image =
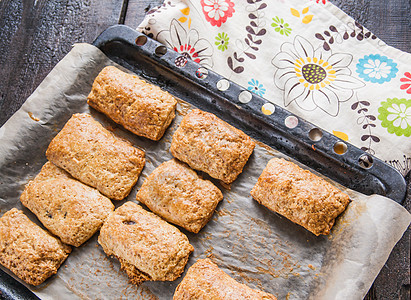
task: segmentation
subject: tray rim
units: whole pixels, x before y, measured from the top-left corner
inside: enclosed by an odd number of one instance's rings
[[[384,187],[389,189],[386,194],[376,193],[387,197],[398,203],[403,205],[405,200],[406,194],[407,184],[403,175],[397,170],[380,159],[337,137],[327,131],[277,105],[264,98],[252,93],[252,101],[245,104],[237,102],[233,104],[238,108],[251,110],[263,122],[267,123],[267,119],[272,120],[274,114],[267,116],[263,116],[262,113],[249,106],[251,102],[266,103],[271,103],[275,108],[275,113],[279,112],[284,112],[289,116],[296,116],[300,122],[312,128],[318,128],[331,139],[327,144],[328,146],[333,145],[337,142],[341,142],[347,145],[348,149],[346,153],[342,155],[336,154],[335,152],[326,154],[323,146],[317,142],[310,141],[315,148],[315,151],[329,157],[333,160],[338,160],[343,164],[347,164],[346,154],[352,151],[371,157],[374,163],[371,168],[366,169],[356,166],[356,169],[366,173],[380,180],[383,179]],[[225,98],[227,95],[226,91],[220,91],[210,85],[204,85],[204,81],[199,80],[192,75],[193,71],[197,70],[204,67],[194,61],[188,60],[183,68],[177,68],[168,60],[180,57],[182,56],[168,47],[165,55],[155,55],[152,53],[147,53],[146,44],[151,51],[154,48],[166,46],[155,40],[132,28],[125,25],[120,24],[111,26],[105,30],[96,38],[92,44],[101,50],[104,54],[108,56],[104,49],[105,45],[110,42],[116,41],[126,43],[140,52],[164,67],[177,74],[191,80],[207,89],[211,89],[215,93],[219,93]],[[224,79],[229,82],[229,86],[234,88],[235,92],[248,90],[212,70],[208,69],[208,74],[207,78],[211,77],[220,79]],[[138,46],[135,42],[139,36],[144,36],[147,41],[144,45]],[[318,172],[344,185],[345,184],[323,172],[315,170]],[[296,157],[285,152],[285,154],[305,165],[307,165]],[[348,187],[358,191],[358,190],[349,186]]]
[[[0,268],[0,300],[3,296],[7,299],[40,299],[35,294],[22,283],[5,272]],[[103,45],[108,37],[113,37],[113,33],[120,30],[127,35],[136,36],[145,35],[125,25],[113,25],[102,32],[91,44],[95,46],[101,50],[102,45]],[[406,195],[406,187],[407,185],[405,179],[396,169],[377,158],[373,157],[375,161],[379,161],[389,168],[393,170],[395,175],[399,175],[402,180],[400,182],[400,189],[403,185],[403,192],[401,189],[400,193],[403,193],[403,198],[400,202],[398,199],[392,199],[402,205]],[[227,80],[229,80],[211,70],[208,71]],[[247,89],[234,83],[232,84],[245,90]],[[267,100],[258,96],[254,97],[262,99],[267,102],[272,103]],[[190,64],[194,64],[198,67],[202,67],[194,62],[190,62]],[[161,44],[155,40],[151,40],[153,43]],[[299,120],[304,120],[304,119],[298,116]],[[280,107],[275,104],[276,108],[280,109]],[[313,125],[314,127],[319,128],[318,126]],[[325,130],[321,129],[323,132],[327,132]],[[343,142],[350,145],[350,144],[344,141]],[[151,39],[148,36],[147,39]],[[291,112],[290,115],[294,115]],[[336,136],[337,141],[339,140]],[[282,110],[286,109],[281,108]],[[352,147],[356,147],[351,145]]]

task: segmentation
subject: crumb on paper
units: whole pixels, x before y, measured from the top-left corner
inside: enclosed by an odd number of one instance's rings
[[[225,189],[229,191],[231,190],[231,184],[224,183],[224,182],[220,180],[219,182],[221,186]]]
[[[254,272],[244,268],[234,265],[227,264],[222,261],[218,262],[222,267],[227,269],[231,271],[234,278],[239,277],[242,279],[238,281],[245,284],[251,284],[249,283],[255,284],[258,289],[262,290],[263,286],[260,280],[251,276],[247,275]]]
[[[40,119],[34,116],[32,112],[28,112],[29,117],[33,120],[37,122],[41,120]]]
[[[216,210],[215,212],[219,217],[229,215],[229,211],[225,209],[220,209],[222,210]]]
[[[251,218],[251,222],[252,220],[258,227],[262,228],[271,234],[272,232],[271,228],[266,222],[259,219],[253,218]]]
[[[224,236],[224,238],[229,238],[231,234],[231,231],[230,230],[226,230],[222,232],[228,235]]]
[[[230,195],[225,195],[225,200],[230,204],[234,201],[236,200],[234,198],[229,196]]]
[[[274,253],[278,256],[273,259],[267,259],[257,260],[261,263],[267,268],[261,267],[256,267],[259,272],[271,275],[273,278],[277,278],[281,277],[286,278],[290,275],[296,276],[300,276],[300,272],[299,274],[296,269],[300,269],[301,265],[296,262],[294,262],[290,255],[287,254],[275,249],[273,246]]]
[[[205,242],[211,240],[213,237],[211,233],[207,232],[208,233],[204,233],[206,234],[202,237],[200,239],[201,242]]]
[[[184,116],[188,114],[188,112],[192,110],[193,107],[189,104],[185,102],[178,98],[176,98],[178,104],[177,107],[177,111],[180,115]]]

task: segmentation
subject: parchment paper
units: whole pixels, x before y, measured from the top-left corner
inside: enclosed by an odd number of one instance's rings
[[[299,226],[259,205],[249,193],[270,158],[285,156],[259,143],[247,164],[244,171],[228,190],[214,181],[223,191],[224,199],[219,205],[211,221],[197,234],[185,232],[195,249],[185,270],[200,258],[209,257],[233,278],[252,287],[272,293],[280,299],[362,299],[387,259],[391,251],[410,223],[411,216],[404,208],[388,198],[376,195],[368,197],[335,184],[349,194],[353,200],[344,214],[340,216],[330,236],[317,237]],[[21,209],[33,220],[39,223],[31,212],[21,206],[19,197],[26,183],[36,175],[46,161],[45,152],[49,143],[73,113],[82,112],[89,113],[117,135],[130,141],[133,145],[146,151],[146,164],[139,181],[126,201],[135,201],[136,192],[146,177],[161,163],[172,158],[169,149],[172,135],[183,117],[193,106],[180,101],[177,116],[160,142],[154,142],[134,135],[108,120],[105,116],[88,107],[86,99],[94,79],[104,66],[113,64],[99,49],[87,44],[76,44],[72,50],[51,72],[21,108],[0,130],[0,215],[13,207]],[[57,274],[38,287],[28,287],[42,299],[127,299],[171,299],[175,289],[182,277],[174,282],[147,282],[138,287],[129,283],[117,260],[106,256],[98,244],[96,235],[80,248],[75,248]],[[116,207],[125,201],[116,201]]]

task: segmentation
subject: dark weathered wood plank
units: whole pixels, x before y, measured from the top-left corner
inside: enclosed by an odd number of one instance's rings
[[[370,30],[377,36],[389,45],[404,51],[411,53],[411,1],[407,0],[393,0],[389,1],[371,0],[329,0]],[[411,230],[409,227],[403,237],[393,250],[387,262],[376,279],[365,300],[400,299],[410,299],[410,238]],[[408,195],[405,204],[406,209],[411,212],[411,192],[410,181],[408,178]]]
[[[161,0],[128,0],[128,5],[124,24],[133,28],[137,28],[137,27],[142,21],[146,13],[155,7],[160,5],[165,1]]]
[[[332,2],[371,31],[378,37],[389,45],[404,51],[411,53],[411,0],[392,0],[388,1],[376,0],[329,0]]]
[[[406,300],[410,299],[410,242],[411,228],[409,227],[402,238],[394,248],[387,262],[379,274],[365,299],[368,300],[377,300],[393,299]],[[408,181],[407,190],[407,197],[404,205],[410,213],[411,211],[411,174],[408,174],[407,183]]]
[[[103,30],[109,26],[118,23],[123,0],[112,0],[104,1],[104,5],[99,1],[53,0],[1,0],[0,5],[0,111],[0,126],[16,111],[61,58],[70,51],[72,44],[79,42],[91,42]]]
[[[389,45],[404,51],[411,53],[411,1],[407,0],[393,0],[389,1],[369,0],[329,0],[370,30],[377,36]],[[392,252],[387,262],[376,279],[365,300],[400,299],[410,299],[410,236],[411,230],[409,228]],[[408,195],[404,206],[411,212],[411,202],[410,183],[408,180]]]

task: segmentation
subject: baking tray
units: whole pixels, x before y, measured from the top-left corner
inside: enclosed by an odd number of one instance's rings
[[[398,171],[381,160],[366,153],[362,150],[338,138],[334,135],[295,115],[279,106],[272,104],[271,115],[264,113],[262,107],[269,101],[228,80],[215,72],[203,68],[198,64],[179,53],[169,49],[160,43],[129,27],[122,25],[115,25],[107,29],[92,43],[106,54],[110,59],[134,72],[141,77],[159,86],[163,89],[203,110],[213,113],[222,119],[245,132],[253,138],[293,158],[324,175],[347,187],[367,195],[380,194],[402,204],[406,194],[406,182],[404,178]],[[339,154],[333,149],[337,143],[347,151],[343,154]],[[286,125],[286,120],[291,120],[297,125],[293,128]],[[315,139],[322,135],[320,140]]]
[[[166,48],[161,44],[130,28],[122,25],[117,25],[107,29],[93,43],[112,60],[136,73],[141,77],[159,86],[163,89],[201,109],[211,112],[233,125],[242,130],[255,139],[294,158],[304,164],[350,188],[366,194],[379,194],[390,198],[401,204],[404,199],[406,191],[406,183],[401,174],[393,168],[377,158],[370,156],[363,151],[339,139],[333,135],[298,117],[278,106],[274,105],[273,113],[267,116],[262,109],[263,105],[270,102],[255,94],[251,94],[244,88],[209,70],[205,70],[195,62],[186,59],[180,54]],[[38,299],[31,291],[8,275],[0,269],[0,298],[9,299]],[[336,143],[344,143],[347,147],[347,151],[342,155],[338,154],[333,150]],[[313,142],[309,134],[312,129],[322,133],[322,139]],[[293,118],[297,126],[291,128],[286,125],[286,118]],[[370,167],[365,168],[360,159],[365,155]]]

